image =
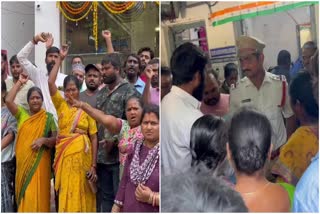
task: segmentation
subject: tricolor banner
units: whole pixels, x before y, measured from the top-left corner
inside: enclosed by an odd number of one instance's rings
[[[238,21],[244,19],[273,14],[273,13],[286,11],[301,7],[309,6],[314,4],[318,4],[318,1],[312,2],[311,1],[307,2],[293,2],[265,1],[259,2],[253,2],[245,4],[240,4],[240,5],[224,9],[213,13],[209,15],[209,18],[212,22],[212,26],[216,26],[224,24],[230,22]]]

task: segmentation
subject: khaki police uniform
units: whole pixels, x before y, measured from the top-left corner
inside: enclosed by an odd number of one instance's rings
[[[250,106],[254,107],[266,116],[269,120],[272,126],[273,131],[272,136],[273,149],[274,151],[287,142],[287,135],[283,117],[286,118],[293,116],[293,112],[290,105],[290,101],[288,93],[288,85],[284,76],[280,76],[265,72],[265,76],[261,86],[258,90],[253,83],[246,77],[242,78],[236,85],[232,85],[230,91],[230,112],[233,113],[243,106]],[[258,40],[248,37],[237,42],[237,46],[246,48],[246,50],[254,50],[257,52],[262,51],[264,45]]]

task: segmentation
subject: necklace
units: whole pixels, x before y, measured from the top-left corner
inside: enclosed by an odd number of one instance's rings
[[[136,185],[140,184],[140,183],[144,184],[148,180],[152,173],[158,161],[159,157],[159,144],[155,145],[152,149],[150,149],[147,156],[140,166],[140,156],[141,148],[143,144],[143,141],[137,141],[135,144],[134,156],[130,165],[130,178],[132,182]]]
[[[270,183],[271,182],[267,182],[265,185],[260,188],[257,189],[257,190],[249,192],[244,192],[246,193],[240,192],[243,196],[249,196],[253,195],[258,192],[265,189]]]

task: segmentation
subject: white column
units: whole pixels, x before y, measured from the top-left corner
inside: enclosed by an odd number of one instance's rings
[[[35,1],[35,34],[39,33],[40,32],[49,32],[53,34],[54,38],[54,43],[53,45],[59,48],[60,48],[60,14],[59,10],[56,5],[56,2],[39,1]],[[35,62],[38,67],[42,68],[46,68],[45,59],[45,51],[46,53],[45,45],[39,43],[37,47],[36,49],[35,47]]]

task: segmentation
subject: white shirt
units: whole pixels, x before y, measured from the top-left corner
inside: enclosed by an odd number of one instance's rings
[[[285,88],[286,88],[285,95],[285,102],[282,107],[281,104],[283,97],[283,85],[282,81],[279,76],[266,72],[265,71],[265,76],[261,86],[259,90],[255,87],[251,81],[246,77],[240,80],[239,84],[234,88],[230,88],[230,112],[234,113],[238,109],[243,106],[253,106],[262,113],[268,118],[271,124],[273,132],[272,135],[273,150],[275,150],[282,145],[286,143],[287,137],[286,129],[283,117],[286,118],[293,116],[293,112],[290,105],[290,99],[288,93],[288,87],[287,82]]]
[[[188,93],[176,86],[172,86],[171,92],[164,97],[161,103],[161,171],[161,175],[168,175],[185,171],[191,167],[190,137],[191,127],[196,120],[203,115],[200,110],[200,102]]]
[[[20,51],[17,55],[18,60],[20,64],[25,70],[28,74],[30,79],[32,80],[35,85],[41,89],[44,99],[43,105],[44,105],[45,110],[53,114],[54,119],[57,126],[58,126],[58,119],[56,110],[51,99],[48,83],[48,73],[46,69],[41,69],[37,67],[36,67],[27,59],[31,52],[34,47],[34,45],[32,42],[28,42]],[[66,75],[59,72],[58,74],[56,83],[57,87],[63,86],[63,82],[64,78]]]

